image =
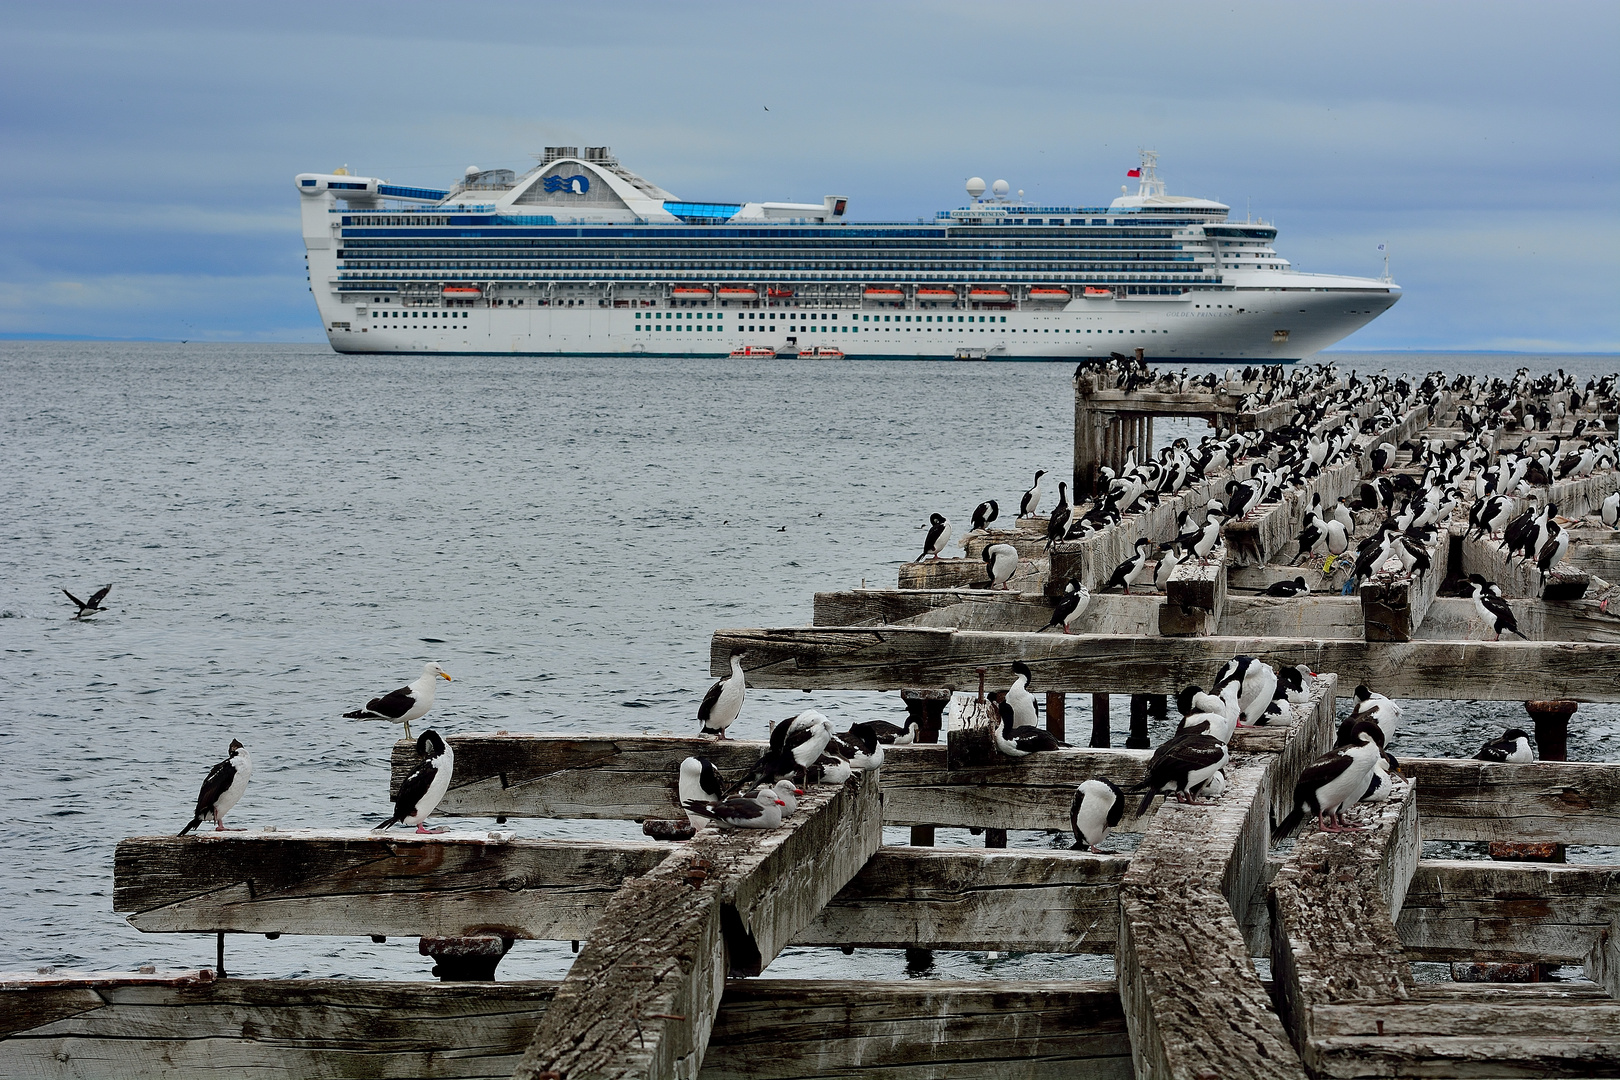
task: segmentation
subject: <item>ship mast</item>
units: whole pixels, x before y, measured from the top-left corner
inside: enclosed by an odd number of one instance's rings
[[[1141,164],[1138,197],[1155,196],[1162,196],[1166,193],[1164,183],[1157,175],[1157,151],[1139,149]]]

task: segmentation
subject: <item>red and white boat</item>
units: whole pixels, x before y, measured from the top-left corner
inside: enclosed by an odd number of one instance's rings
[[[916,297],[919,302],[949,303],[954,304],[958,299],[958,295],[955,290],[935,288],[921,287],[916,291]]]
[[[770,346],[748,346],[735,349],[730,353],[730,358],[775,358],[776,350]]]
[[[1003,304],[1011,304],[1013,299],[1008,289],[987,287],[975,287],[969,290],[969,299],[976,303]]]
[[[1031,300],[1067,302],[1072,298],[1069,289],[1057,287],[1032,287],[1029,291],[1028,295]]]
[[[779,287],[769,287],[767,290],[767,298],[773,300],[790,298],[795,294],[791,288]]]
[[[865,300],[873,302],[886,303],[903,303],[906,297],[904,291],[898,288],[884,287],[867,287],[863,294]]]
[[[711,290],[705,287],[675,286],[671,293],[673,300],[708,300],[712,298],[713,294]]]
[[[442,291],[442,295],[446,297],[466,299],[481,296],[481,290],[475,286],[445,286]]]
[[[846,356],[839,348],[827,346],[818,346],[802,350],[798,354],[801,359],[842,359]]]
[[[758,291],[751,287],[729,286],[721,286],[718,290],[719,300],[754,301],[758,299]]]
[[[1108,299],[1113,297],[1113,293],[1111,289],[1096,287],[1086,286],[1083,294],[1086,299]]]

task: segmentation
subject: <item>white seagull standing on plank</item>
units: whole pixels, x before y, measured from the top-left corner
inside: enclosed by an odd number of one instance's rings
[[[434,705],[436,679],[442,678],[448,682],[452,679],[437,662],[429,662],[424,666],[421,676],[414,682],[382,696],[371,699],[364,708],[343,714],[346,719],[391,721],[403,725],[406,739],[412,738],[410,723],[426,714]]]
[[[200,825],[207,817],[212,816],[216,831],[225,831],[224,816],[240,801],[253,770],[251,758],[243,744],[233,739],[229,747],[229,756],[210,769],[199,792],[193,819],[178,835],[184,836]]]
[[[417,833],[443,833],[445,828],[428,829],[424,823],[442,799],[450,784],[454,760],[453,749],[432,729],[427,729],[416,740],[417,751],[423,762],[403,781],[396,801],[393,815],[374,830],[385,830],[396,824],[415,825]]]

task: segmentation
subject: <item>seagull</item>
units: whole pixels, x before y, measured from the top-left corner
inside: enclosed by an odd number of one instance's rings
[[[450,784],[454,760],[453,751],[434,729],[427,729],[416,739],[416,746],[421,762],[404,781],[395,802],[394,814],[373,831],[386,830],[396,824],[415,825],[417,834],[443,833],[445,828],[428,829],[424,822],[438,806]]]
[[[1501,737],[1484,744],[1473,759],[1482,761],[1521,764],[1532,762],[1535,757],[1527,732],[1518,728],[1508,728]]]
[[[1057,626],[1062,626],[1064,635],[1072,633],[1072,626],[1085,612],[1090,605],[1091,594],[1084,584],[1076,580],[1071,580],[1065,588],[1065,596],[1056,603],[1050,621],[1041,629],[1045,630]]]
[[[62,590],[67,597],[77,605],[78,611],[72,618],[78,620],[102,610],[102,602],[108,594],[112,586],[110,584],[93,593],[88,602],[83,601],[64,588]]]
[[[775,793],[774,788],[761,788],[754,797],[738,796],[718,802],[688,801],[683,806],[689,813],[703,816],[728,829],[776,829],[782,824],[784,803]]]
[[[735,651],[730,656],[731,674],[717,682],[709,689],[699,707],[697,717],[702,724],[701,733],[724,739],[726,729],[739,717],[746,690],[745,678],[741,661],[746,655],[746,651]]]
[[[785,779],[777,782],[773,789],[775,797],[782,805],[782,817],[786,819],[796,812],[798,804],[798,797],[804,794],[803,790],[799,788],[790,780]],[[767,792],[762,788],[759,794],[763,795]]]
[[[999,508],[996,500],[989,500],[978,505],[972,514],[971,531],[984,531],[999,518]]]
[[[406,739],[412,738],[410,723],[426,714],[434,704],[436,679],[441,678],[447,681],[453,681],[437,662],[428,662],[416,681],[382,696],[371,699],[364,708],[343,714],[346,719],[391,721],[403,725]]]
[[[723,795],[723,782],[714,764],[705,757],[686,757],[679,766],[678,787],[679,801],[683,808],[690,802],[719,802]],[[688,810],[688,819],[695,829],[701,829],[710,818]]]
[[[229,746],[228,757],[211,768],[200,789],[193,818],[177,835],[183,836],[196,828],[211,814],[215,824],[215,831],[226,831],[223,821],[225,816],[240,800],[253,771],[251,756],[241,742],[233,739]]]
[[[1034,484],[1024,495],[1020,504],[1019,518],[1030,517],[1037,513],[1041,496],[1040,483],[1042,478],[1045,474],[1045,470],[1038,470],[1035,475]]]
[[[948,520],[941,514],[935,513],[930,516],[931,527],[926,537],[924,549],[917,561],[921,561],[931,555],[937,560],[950,539],[951,531]]]
[[[1078,785],[1071,807],[1071,826],[1075,839],[1074,850],[1088,848],[1092,854],[1115,854],[1101,849],[1110,829],[1120,824],[1125,806],[1124,794],[1118,786],[1106,778],[1092,778]]]

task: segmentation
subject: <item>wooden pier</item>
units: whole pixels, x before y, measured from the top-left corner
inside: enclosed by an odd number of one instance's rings
[[[1098,586],[1141,537],[1165,543],[1183,509],[1196,515],[1228,474],[1203,479],[1089,538],[1046,546],[1043,521],[965,539],[966,558],[903,567],[896,588],[817,593],[809,627],[716,629],[710,647],[714,675],[742,648],[752,688],[903,691],[896,708],[924,721],[918,745],[889,747],[881,770],[811,789],[782,829],[741,834],[708,829],[686,842],[525,839],[509,823],[521,818],[644,820],[678,819],[678,762],[703,753],[727,776],[742,775],[766,745],[753,739],[489,732],[451,735],[456,773],[440,812],[490,822],[487,829],[428,835],[299,829],[127,838],[116,849],[113,904],[142,932],[193,934],[224,952],[232,934],[417,937],[444,982],[224,978],[218,971],[0,975],[0,1074],[48,1077],[253,1075],[586,1078],[1109,1077],[1620,1076],[1620,865],[1561,862],[1564,845],[1620,846],[1620,764],[1561,761],[1580,730],[1578,702],[1620,702],[1620,611],[1608,614],[1613,542],[1590,518],[1620,477],[1611,467],[1542,492],[1573,519],[1570,570],[1531,582],[1492,539],[1466,536],[1466,501],[1441,526],[1424,575],[1376,574],[1355,595],[1259,596],[1266,584],[1303,574],[1343,581],[1300,556],[1295,539],[1313,493],[1332,504],[1371,477],[1367,447],[1453,433],[1460,402],[1448,390],[1393,413],[1326,380],[1312,394],[1324,431],[1353,414],[1362,425],[1357,454],[1226,524],[1208,562],[1180,567],[1163,592],[1098,593],[1072,635],[1043,629],[1066,580]],[[1129,855],[1006,846],[1006,830],[1067,830],[1074,785],[1101,776],[1127,787],[1144,777],[1151,698],[1210,681],[1237,654],[1316,672],[1290,722],[1242,728],[1231,740],[1224,792],[1209,806],[1163,802],[1123,827],[1141,836]],[[1395,698],[1525,701],[1543,760],[1521,765],[1430,758],[1406,760],[1393,797],[1360,811],[1369,828],[1275,843],[1300,771],[1334,742],[1341,705],[1359,683]],[[1076,379],[1075,490],[1090,490],[1099,467],[1120,467],[1124,445],[1151,446],[1153,415],[1203,416],[1235,431],[1281,430],[1296,420],[1301,400],[1244,411],[1245,392],[1121,390],[1086,372]],[[775,979],[769,964],[785,948],[987,950],[1113,957],[1113,981]],[[1115,748],[1106,722],[1091,725],[1090,745],[1007,759],[989,744],[980,686],[1006,687],[1014,660],[1027,664],[1054,734],[1083,742],[1065,695],[1132,695],[1132,740]],[[1418,982],[1412,963],[1580,965],[1589,982]],[[518,939],[580,942],[573,966],[560,981],[494,981],[500,960]],[[1502,583],[1529,640],[1496,642],[1449,585],[1473,572]],[[1022,561],[1009,592],[975,589],[984,545],[1017,545]],[[1423,858],[1422,841],[1491,842],[1498,861]],[[985,848],[931,846],[939,826],[984,830]],[[394,747],[393,788],[415,763],[411,744]],[[911,845],[883,845],[883,826],[912,828]],[[1547,845],[1561,861],[1531,861],[1524,846]]]

